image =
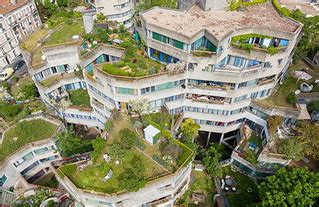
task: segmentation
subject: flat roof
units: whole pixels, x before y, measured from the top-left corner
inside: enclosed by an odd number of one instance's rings
[[[184,12],[156,7],[141,14],[141,15],[145,20],[147,24],[150,24],[170,30],[188,37],[192,37],[202,30],[206,29],[210,33],[218,40],[222,39],[226,34],[237,29],[250,27],[263,28],[285,32],[292,33],[300,26],[284,16],[283,18],[270,3],[264,3],[246,7],[241,11],[205,11],[195,4],[188,11]]]

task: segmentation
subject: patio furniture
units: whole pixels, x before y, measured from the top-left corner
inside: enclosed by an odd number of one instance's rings
[[[231,188],[232,192],[236,192],[238,190],[234,187]]]
[[[225,181],[225,184],[228,186],[232,186],[233,184],[233,179],[229,178],[228,177]]]
[[[229,187],[226,186],[224,189],[227,193],[229,191]]]
[[[300,90],[303,92],[308,92],[312,91],[313,87],[313,85],[311,85],[311,86],[306,83],[302,83],[300,86]]]

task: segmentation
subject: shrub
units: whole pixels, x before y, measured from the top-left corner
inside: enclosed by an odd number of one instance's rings
[[[20,87],[18,98],[21,100],[25,100],[34,98],[37,94],[37,90],[35,84],[33,83],[29,83],[31,84],[24,85],[21,89]]]
[[[99,137],[97,138],[96,139],[92,141],[93,149],[94,149],[92,153],[91,151],[91,157],[94,162],[98,159],[101,154],[103,149],[104,149],[105,142],[103,138]]]
[[[267,52],[268,54],[273,55],[277,53],[278,53],[278,48],[276,48],[272,46],[271,46],[267,48]]]
[[[121,137],[121,145],[126,149],[130,149],[137,144],[138,140],[137,136],[136,135],[133,131],[131,131],[128,129],[124,129],[119,132],[119,136]]]
[[[317,112],[319,112],[319,100],[315,100],[317,101],[313,101],[308,104],[307,108],[310,113]]]
[[[287,98],[287,102],[291,104],[295,104],[296,102],[296,97],[294,92],[292,92],[288,94]]]
[[[2,116],[7,119],[10,118],[14,117],[15,116],[19,113],[20,109],[20,107],[19,106],[14,104],[10,104],[6,102],[2,101],[0,101],[0,116]]]
[[[13,76],[12,80],[14,83],[18,82],[19,78],[17,76]]]
[[[125,65],[125,61],[122,61],[122,60],[118,62],[117,65],[119,67],[124,67]]]
[[[127,76],[129,76],[129,73],[125,71],[118,68],[112,64],[105,64],[102,69],[107,73],[111,74],[112,75]]]
[[[67,19],[66,22],[67,25],[72,25],[73,22],[72,19]]]

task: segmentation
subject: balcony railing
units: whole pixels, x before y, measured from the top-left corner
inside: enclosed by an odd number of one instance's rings
[[[191,54],[196,57],[213,57],[211,56],[216,55],[216,52],[209,51],[205,50],[195,50],[191,51]]]
[[[217,99],[208,99],[206,96],[205,98],[199,97],[198,98],[192,97],[185,97],[188,99],[192,100],[194,102],[206,103],[211,104],[219,104],[223,105],[225,102],[226,101],[219,99],[221,100]]]
[[[257,85],[259,85],[259,86],[271,83],[275,81],[275,78],[270,78],[272,79],[264,78],[266,79],[262,79],[258,80]]]
[[[230,90],[234,90],[234,87],[232,86],[226,85],[222,86],[218,85],[214,85],[198,84],[189,84],[189,86],[200,89],[216,90],[226,91]]]

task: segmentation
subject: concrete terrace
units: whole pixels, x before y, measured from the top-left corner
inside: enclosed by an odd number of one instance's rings
[[[199,32],[205,29],[217,39],[220,40],[230,32],[240,29],[249,28],[254,27],[252,28],[268,29],[290,33],[294,33],[300,25],[287,18],[280,15],[270,3],[264,3],[246,7],[241,11],[204,11],[198,5],[193,5],[188,11],[184,12],[156,7],[141,14],[142,18],[146,21],[146,23],[179,33],[190,38],[194,36]]]

